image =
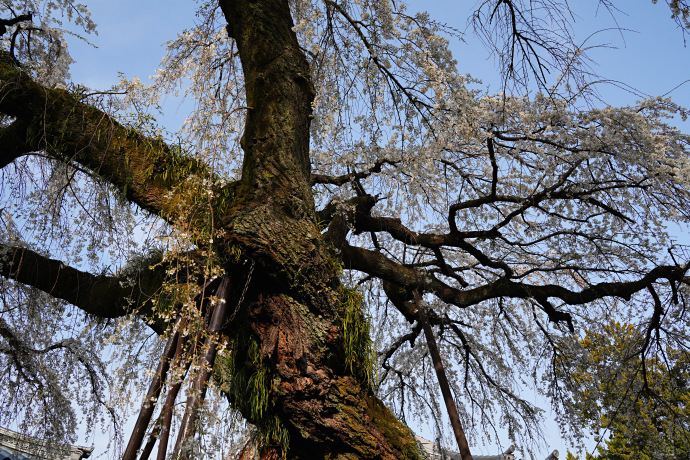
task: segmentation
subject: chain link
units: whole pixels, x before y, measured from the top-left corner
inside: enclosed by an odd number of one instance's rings
[[[238,312],[241,305],[244,300],[247,290],[251,280],[255,265],[255,262],[252,258],[251,264],[247,278],[242,293],[238,302],[232,314],[228,320],[228,322],[232,322]]]

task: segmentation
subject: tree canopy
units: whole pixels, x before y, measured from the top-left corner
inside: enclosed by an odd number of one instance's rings
[[[464,460],[471,459],[471,447],[506,432],[510,442],[525,446],[538,437],[543,412],[522,393],[536,387],[559,412],[564,431],[579,437],[595,417],[576,399],[596,387],[606,395],[595,399],[614,426],[619,420],[613,408],[653,391],[668,405],[666,391],[649,384],[674,363],[688,362],[687,311],[689,247],[669,229],[687,229],[690,217],[690,137],[674,126],[688,111],[667,97],[652,97],[626,107],[594,106],[585,53],[570,40],[567,5],[554,1],[489,0],[479,3],[473,22],[500,58],[505,92],[486,95],[458,66],[448,47],[457,30],[393,0],[224,0],[199,3],[196,25],[173,38],[152,84],[125,78],[111,90],[91,89],[70,81],[68,43],[96,30],[86,6],[66,0],[4,1],[0,7],[0,128],[1,206],[0,421],[44,437],[70,441],[81,419],[113,427],[112,456],[146,458],[157,447],[159,458],[225,457],[249,422],[260,458],[414,459],[422,456],[406,422],[429,419],[444,434],[448,424]],[[179,132],[171,134],[156,123],[156,108],[166,96],[183,92],[194,106]],[[637,371],[611,372],[618,364],[583,342],[585,332]],[[669,2],[673,18],[687,28],[688,6],[684,1]],[[608,367],[590,387],[583,386],[593,367]],[[138,416],[131,434],[119,424],[131,412]],[[630,327],[609,327],[618,317]]]

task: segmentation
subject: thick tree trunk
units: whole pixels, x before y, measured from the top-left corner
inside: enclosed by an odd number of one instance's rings
[[[317,220],[313,200],[311,181],[339,185],[395,162],[381,157],[369,171],[337,177],[310,175],[309,126],[314,93],[309,66],[294,34],[287,0],[219,0],[231,36],[236,40],[245,78],[247,117],[241,145],[245,153],[241,179],[231,185],[213,176],[213,169],[161,141],[136,133],[70,91],[42,86],[9,52],[0,51],[0,114],[7,126],[0,127],[0,169],[35,151],[88,171],[119,188],[128,200],[189,234],[197,235],[195,254],[187,254],[189,267],[213,245],[213,263],[223,264],[231,283],[225,319],[219,312],[216,324],[227,351],[215,360],[213,371],[231,402],[259,429],[261,458],[419,458],[418,448],[409,432],[371,392],[371,357],[367,323],[357,294],[341,286],[338,276],[343,266],[380,279],[391,302],[409,322],[420,321],[412,336],[423,326],[431,349],[436,348],[430,326],[443,320],[420,306],[423,291],[461,309],[492,299],[533,299],[551,321],[573,327],[571,313],[548,300],[577,306],[610,296],[626,299],[647,288],[656,302],[649,332],[658,324],[659,303],[653,285],[666,280],[677,304],[679,283],[689,284],[686,264],[657,266],[633,280],[632,272],[619,270],[620,279],[570,289],[571,284],[529,283],[536,275],[520,276],[497,255],[485,253],[469,240],[498,238],[509,244],[501,232],[526,212],[543,212],[540,202],[565,199],[575,206],[593,206],[595,211],[573,211],[572,217],[599,217],[602,211],[629,223],[629,218],[592,196],[609,190],[593,180],[573,195],[571,179],[578,177],[579,160],[573,164],[525,195],[497,197],[497,186],[511,190],[510,181],[500,184],[493,141],[487,139],[488,159],[493,166],[490,194],[462,200],[449,206],[447,233],[417,233],[397,219],[370,214],[376,200],[367,196],[354,197],[346,217],[335,215],[335,205],[327,206]],[[0,276],[40,289],[93,315],[109,318],[132,313],[131,304],[160,333],[168,327],[169,315],[157,313],[155,300],[166,285],[167,266],[114,276],[92,275],[28,249],[0,243]],[[425,248],[437,258],[428,260],[445,271],[444,277],[398,263],[381,252],[349,245],[345,237],[350,224],[356,232],[385,232],[397,242]],[[492,274],[483,285],[469,284],[444,262],[443,247],[463,252]],[[520,209],[486,228],[458,229],[460,214],[504,202]],[[133,455],[139,448],[152,413],[146,408],[129,453]],[[530,143],[579,154],[578,144],[558,146],[548,138],[536,139],[531,133]],[[170,427],[169,410],[174,404],[179,382],[168,389],[162,434]],[[511,144],[523,142],[517,127],[491,134]],[[557,263],[543,272],[558,282],[573,270]],[[175,280],[205,290],[206,277],[190,269],[191,277]],[[609,179],[621,185],[617,193],[639,193],[640,181],[628,183],[613,176]],[[438,355],[434,352],[447,402],[453,403]],[[216,343],[209,337],[205,362],[213,362]],[[333,2],[327,1],[357,30],[358,24]],[[605,149],[598,152],[624,164],[629,160]],[[667,176],[660,193],[679,189]],[[457,430],[463,456],[470,457],[466,441]],[[202,395],[207,372],[197,378],[198,395]],[[160,382],[154,381],[148,398],[159,395]],[[327,237],[316,222],[330,221]],[[183,347],[178,345],[172,361],[179,362]],[[190,369],[192,356],[184,355],[185,372]],[[652,187],[644,199],[655,199],[658,192]],[[195,404],[191,404],[187,420],[193,421]],[[530,244],[557,237],[558,231]],[[158,458],[167,455],[162,441]],[[193,430],[183,430],[183,441]],[[656,166],[647,171],[656,178]],[[14,341],[9,326],[4,331]],[[458,282],[443,282],[449,276]],[[193,340],[202,340],[200,330]]]
[[[0,132],[0,138],[13,141],[11,146],[0,147],[0,167],[30,152],[42,151],[58,160],[81,165],[120,188],[130,201],[176,225],[183,225],[203,235],[221,227],[225,236],[216,238],[214,248],[222,262],[229,261],[228,274],[233,281],[228,304],[228,319],[221,332],[228,339],[231,356],[216,359],[214,372],[232,403],[257,427],[262,441],[260,448],[262,458],[320,459],[418,459],[418,448],[408,428],[398,421],[372,392],[368,328],[358,295],[340,285],[341,260],[323,239],[316,217],[311,186],[309,151],[309,126],[314,92],[308,64],[295,36],[287,0],[221,0],[220,5],[228,21],[228,33],[236,39],[244,72],[248,112],[242,143],[244,161],[241,180],[226,187],[213,180],[215,200],[198,200],[196,191],[207,184],[212,172],[202,164],[167,147],[161,140],[146,139],[64,90],[42,88],[5,53],[0,53],[0,111],[16,120]],[[35,286],[99,316],[120,316],[129,311],[121,306],[124,298],[148,299],[149,283],[159,287],[164,279],[144,280],[130,292],[125,292],[116,278],[98,277],[75,270],[26,249],[3,257],[12,263],[17,253],[20,261],[7,265],[0,275]],[[166,325],[156,324],[159,332]]]
[[[220,222],[230,235],[228,244],[241,248],[244,256],[257,266],[244,286],[237,286],[230,308],[242,300],[236,319],[226,330],[233,344],[233,359],[216,365],[221,381],[231,400],[259,430],[263,440],[262,458],[270,458],[284,451],[288,458],[377,458],[398,459],[419,457],[416,444],[410,433],[373,394],[367,378],[370,373],[363,338],[369,332],[357,298],[341,287],[338,279],[339,263],[323,240],[316,220],[310,181],[309,144],[309,124],[314,93],[308,64],[298,45],[286,0],[222,1],[221,6],[229,23],[228,32],[236,39],[245,76],[248,112],[242,144],[245,153],[242,178],[237,188],[235,205]],[[366,334],[353,338],[343,326],[346,319]],[[242,279],[246,266],[236,268],[236,279]]]

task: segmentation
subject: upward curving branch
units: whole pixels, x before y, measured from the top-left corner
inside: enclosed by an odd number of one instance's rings
[[[81,102],[80,97],[61,88],[47,88],[38,83],[26,72],[18,67],[9,53],[0,51],[0,113],[15,119],[10,125],[0,130],[0,166],[5,166],[15,159],[31,152],[41,151],[61,161],[76,163],[120,189],[128,200],[172,223],[190,211],[181,205],[191,202],[190,191],[198,190],[202,184],[220,191],[221,187],[208,166],[172,148],[161,140],[147,137],[119,123],[116,119],[93,106]]]

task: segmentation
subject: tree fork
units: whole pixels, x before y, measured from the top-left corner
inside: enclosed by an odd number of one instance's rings
[[[277,419],[290,436],[286,453],[274,438],[261,447],[263,459],[281,452],[291,458],[329,458],[418,459],[417,446],[411,434],[372,393],[365,378],[355,375],[344,367],[344,345],[338,272],[339,263],[323,240],[317,221],[311,186],[309,150],[309,128],[314,91],[308,63],[297,41],[288,4],[286,0],[242,1],[221,0],[220,5],[228,23],[228,32],[236,41],[245,78],[248,112],[241,144],[245,154],[236,204],[221,224],[227,230],[230,240],[258,265],[236,328],[244,331],[244,338],[229,333],[237,354],[233,359],[237,371],[248,377],[264,371],[271,377],[265,411],[257,411],[246,404],[247,393],[231,370],[226,370],[222,384],[234,404],[249,421],[259,425],[274,422],[265,418],[266,412]],[[251,367],[251,340],[259,360]]]

